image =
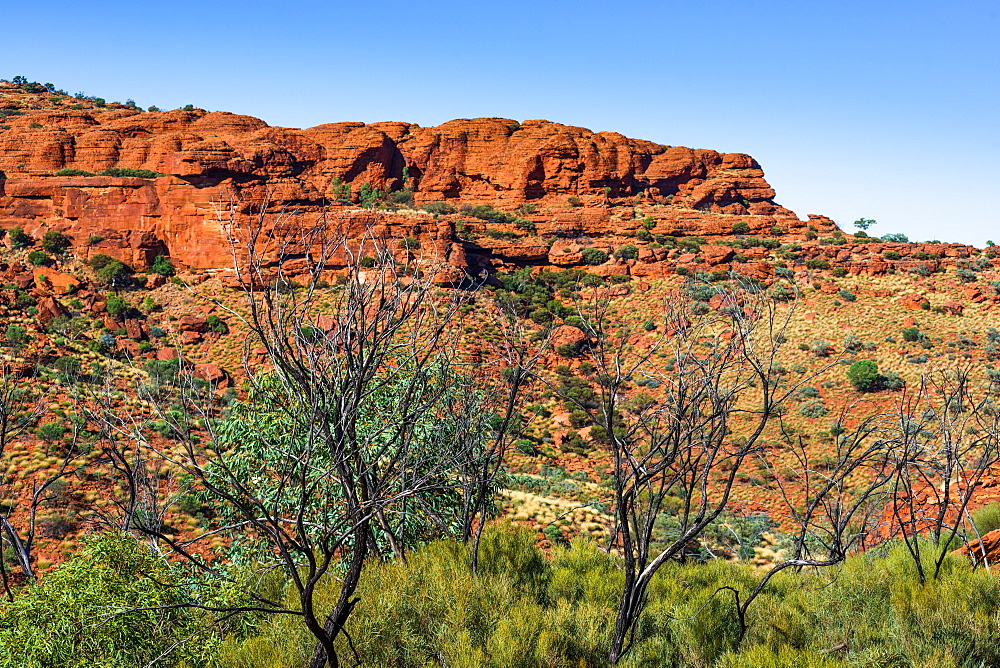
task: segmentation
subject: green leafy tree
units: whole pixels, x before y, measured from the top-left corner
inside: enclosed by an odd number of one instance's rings
[[[855,227],[863,231],[866,231],[876,224],[877,224],[877,221],[873,219],[867,219],[861,218],[853,222]]]

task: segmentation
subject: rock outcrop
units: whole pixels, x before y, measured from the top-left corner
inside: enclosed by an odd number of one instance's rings
[[[823,233],[836,229],[832,221],[814,215],[806,222],[774,202],[775,194],[756,161],[748,155],[671,146],[540,120],[519,122],[501,118],[462,119],[427,128],[408,123],[334,123],[301,130],[268,126],[263,120],[231,113],[190,110],[143,112],[121,105],[98,106],[87,100],[27,93],[12,84],[0,84],[0,110],[6,113],[0,135],[0,228],[21,227],[36,237],[53,228],[70,235],[76,255],[108,254],[142,270],[160,253],[195,270],[230,266],[226,232],[230,202],[236,200],[239,217],[264,209],[274,218],[284,210],[289,227],[308,228],[326,211],[358,236],[376,224],[383,239],[418,238],[423,251],[454,255],[453,264],[469,270],[489,256],[512,262],[543,263],[551,254],[542,238],[602,237],[645,227],[658,234],[681,236],[729,235],[736,229],[759,235]],[[532,222],[535,233],[522,232],[469,249],[456,234],[457,217],[413,212],[371,214],[358,208],[358,196],[367,188],[402,194],[417,205],[433,202],[488,204],[507,211],[531,203],[521,214]],[[89,176],[108,170],[148,170],[145,176]],[[76,175],[54,176],[62,169]]]

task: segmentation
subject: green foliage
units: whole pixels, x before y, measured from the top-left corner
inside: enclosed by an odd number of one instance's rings
[[[16,324],[10,324],[6,327],[5,337],[8,343],[15,345],[19,345],[25,343],[27,340],[27,333],[24,328]]]
[[[338,177],[333,177],[331,184],[331,194],[342,203],[349,203],[351,200],[351,188],[350,184],[344,182]]]
[[[444,202],[432,202],[422,206],[423,210],[433,214],[440,214],[445,215],[455,213],[455,208],[451,205]]]
[[[972,520],[976,527],[980,536],[1000,528],[1000,503],[994,502],[981,507],[971,513]]]
[[[66,427],[60,423],[54,422],[47,422],[39,425],[36,431],[38,437],[48,442],[53,442],[62,439],[66,432]]]
[[[461,207],[460,213],[495,224],[501,224],[512,225],[528,232],[534,234],[536,230],[533,222],[529,220],[521,218],[515,215],[499,211],[488,205],[481,205],[469,206],[468,205]]]
[[[32,237],[25,232],[19,225],[10,229],[7,234],[10,241],[13,247],[19,249],[27,248],[32,245],[34,241]]]
[[[29,253],[28,259],[31,264],[35,266],[41,266],[49,264],[51,259],[46,252],[40,250],[36,250]]]
[[[79,375],[81,371],[81,364],[79,359],[74,356],[62,356],[53,361],[51,366],[58,371],[66,379]]]
[[[881,239],[883,242],[898,243],[910,243],[907,235],[900,233],[891,233],[882,236]]]
[[[880,377],[877,363],[871,360],[858,360],[851,364],[847,373],[848,379],[855,388],[861,391],[868,391],[874,389],[877,385]]]
[[[830,268],[830,264],[828,260],[824,258],[811,258],[806,261],[807,268],[817,270],[825,270]]]
[[[407,548],[441,536],[441,526],[454,526],[462,507],[453,468],[439,463],[457,448],[470,448],[472,457],[484,456],[475,437],[454,438],[456,431],[470,426],[450,419],[458,405],[465,409],[462,416],[473,416],[473,431],[485,438],[488,429],[479,404],[479,396],[471,389],[472,378],[439,372],[433,364],[421,374],[417,390],[407,384],[413,380],[402,368],[378,379],[361,404],[352,427],[352,450],[357,458],[378,456],[385,462],[393,458],[411,465],[405,476],[427,476],[426,490],[407,500],[407,512],[398,514],[392,509],[385,511],[397,540]],[[216,447],[225,457],[207,462],[208,475],[237,475],[275,512],[284,517],[296,517],[302,502],[297,489],[287,487],[284,476],[300,479],[314,491],[304,505],[301,518],[316,541],[326,528],[348,525],[352,521],[345,517],[344,495],[329,447],[317,447],[308,434],[313,425],[297,419],[295,397],[288,395],[275,375],[258,378],[246,401],[233,401],[225,418],[216,426]],[[270,561],[267,543],[244,531],[237,531],[232,538],[239,549]],[[402,442],[385,424],[386,416],[399,415],[404,401],[419,408],[407,408],[407,437]],[[409,483],[387,467],[380,484],[397,486]],[[219,510],[219,517],[233,519],[243,517],[226,503]],[[237,499],[246,501],[239,490],[230,490]],[[383,533],[376,531],[377,541],[384,541]],[[390,498],[391,490],[382,491]]]
[[[734,234],[747,234],[750,232],[750,228],[749,224],[744,221],[738,221],[732,225],[731,229]]]
[[[621,260],[635,259],[638,258],[639,250],[635,245],[625,245],[620,247],[615,251],[614,255],[616,259]]]
[[[582,259],[585,264],[592,265],[600,265],[605,263],[609,256],[606,251],[592,247],[588,247],[581,250]]]
[[[90,266],[96,270],[98,277],[103,284],[113,287],[128,287],[132,282],[132,270],[128,265],[117,259],[104,254],[96,254],[89,259]]]
[[[41,243],[42,248],[48,252],[57,255],[63,254],[71,245],[71,240],[68,236],[57,230],[48,230],[43,237]]]
[[[149,269],[149,272],[161,275],[167,277],[173,276],[176,270],[167,256],[157,255],[154,260]]]
[[[129,536],[107,531],[87,543],[81,552],[35,585],[30,586],[3,609],[4,624],[0,628],[0,667],[17,666],[79,668],[132,668],[149,664],[164,654],[166,659],[158,665],[176,665],[185,659],[196,659],[199,651],[208,648],[201,643],[183,643],[187,636],[197,631],[197,618],[184,608],[127,612],[129,608],[141,606],[168,606],[179,603],[185,589],[180,587],[175,574],[164,561],[152,554]],[[176,642],[179,647],[169,651]]]
[[[214,314],[209,316],[205,319],[209,329],[212,333],[229,334],[229,328],[226,322]]]
[[[947,557],[940,578],[919,584],[911,558],[900,544],[849,558],[838,570],[784,571],[771,579],[748,610],[746,638],[737,645],[738,626],[730,586],[744,596],[758,583],[762,573],[753,567],[720,559],[666,564],[651,583],[631,647],[620,664],[623,668],[793,668],[828,668],[910,666],[992,666],[1000,664],[1000,580],[983,569],[971,571],[963,558]],[[568,668],[608,666],[606,656],[623,577],[616,557],[583,540],[555,546],[548,560],[535,545],[535,535],[507,527],[490,527],[484,536],[479,574],[470,572],[468,548],[452,542],[434,542],[412,553],[406,562],[371,562],[356,593],[360,602],[346,625],[364,665],[409,668],[444,665],[460,668]],[[314,641],[285,615],[266,620],[252,636],[228,638],[215,656],[219,668],[280,668],[307,663]],[[331,606],[335,591],[323,589],[320,596]],[[553,526],[545,535],[555,537],[560,531]]]
[[[81,177],[91,177],[95,175],[94,173],[85,170],[72,168],[64,168],[54,172],[54,176],[61,177],[72,177],[76,176]]]
[[[400,243],[402,247],[408,249],[412,249],[419,248],[420,244],[419,239],[411,236],[407,236],[402,238]]]
[[[116,319],[121,320],[129,316],[133,310],[130,304],[124,299],[116,295],[108,295],[105,301],[107,313]]]
[[[805,417],[814,419],[822,417],[828,414],[828,410],[822,400],[815,399],[804,403],[799,407],[798,412]]]
[[[908,342],[914,342],[918,341],[924,337],[918,328],[914,326],[902,328],[901,333],[904,340]]]
[[[122,168],[106,168],[99,173],[99,176],[114,177],[129,177],[136,178],[153,179],[164,175],[152,170],[144,169]]]
[[[366,208],[374,208],[386,197],[384,192],[370,185],[370,183],[366,182],[361,185],[358,194],[359,203]]]

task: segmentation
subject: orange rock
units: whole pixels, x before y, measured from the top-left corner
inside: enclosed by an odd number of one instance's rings
[[[912,294],[905,295],[899,300],[902,305],[907,308],[919,310],[926,310],[929,306],[929,302],[920,295]]]
[[[952,301],[947,301],[942,305],[942,309],[949,315],[961,316],[964,311],[964,306],[958,302]]]
[[[80,285],[81,281],[74,276],[46,267],[36,267],[33,271],[34,284],[47,286],[53,293],[62,295],[66,294],[75,286]]]
[[[974,567],[981,565],[985,563],[994,568],[1000,561],[1000,528],[987,533],[978,540],[973,541],[953,552],[968,557],[972,562]]]

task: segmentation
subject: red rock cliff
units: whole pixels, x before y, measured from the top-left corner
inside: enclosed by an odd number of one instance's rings
[[[44,94],[27,95],[17,86],[0,84],[0,112],[8,114],[0,128],[0,166],[7,178],[0,181],[0,227],[23,226],[30,234],[56,228],[72,236],[79,255],[101,252],[115,255],[141,268],[160,252],[196,269],[229,266],[227,246],[216,210],[231,197],[257,202],[269,190],[273,210],[297,209],[306,225],[329,203],[332,183],[349,184],[354,198],[364,182],[387,192],[409,188],[416,204],[440,201],[489,204],[508,209],[530,202],[538,206],[536,233],[543,236],[613,235],[640,224],[612,209],[613,204],[643,205],[663,234],[728,235],[735,221],[744,221],[753,233],[768,233],[775,225],[787,233],[801,232],[807,224],[777,204],[760,167],[750,156],[659,144],[540,120],[520,122],[497,118],[463,119],[428,128],[406,123],[334,123],[301,130],[273,127],[253,117],[204,110],[143,112],[117,105],[101,108],[87,101]],[[443,249],[456,240],[449,218],[436,221],[427,215],[385,215],[388,236],[422,236]],[[52,175],[63,168],[97,173],[108,168],[144,169],[166,175],[156,178]],[[367,214],[333,203],[359,230]],[[832,229],[832,222],[818,218],[821,231]]]

